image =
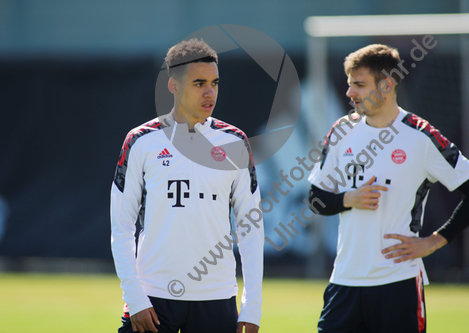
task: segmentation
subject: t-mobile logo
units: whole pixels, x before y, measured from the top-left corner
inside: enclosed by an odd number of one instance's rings
[[[181,203],[182,197],[182,183],[186,184],[187,190],[191,189],[190,188],[189,184],[189,180],[168,180],[168,191],[170,190],[173,183],[176,183],[176,203],[171,207],[186,207]],[[174,198],[174,192],[168,192],[168,199],[170,199]],[[184,198],[188,198],[190,197],[190,193],[188,192],[183,192],[183,196]]]
[[[352,163],[348,163],[346,166],[347,179],[353,179],[353,183],[351,188],[357,188],[356,184],[357,178],[357,176],[360,171],[363,173],[364,173],[364,171],[365,165],[359,165]],[[359,177],[358,175],[359,181],[364,181],[364,177],[365,176],[361,175]],[[350,169],[352,169],[352,172],[350,172]]]
[[[348,163],[345,168],[347,175],[347,179],[349,180],[353,179],[352,185],[351,188],[357,188],[357,177],[360,182],[366,181],[365,180],[365,176],[363,175],[358,175],[359,172],[363,173],[364,175],[365,165],[360,164]],[[390,185],[391,183],[391,179],[385,179],[385,183],[386,185]],[[378,182],[378,178],[376,176],[375,180],[376,184]]]

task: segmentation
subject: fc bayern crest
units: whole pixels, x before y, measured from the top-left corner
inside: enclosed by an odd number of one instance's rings
[[[211,155],[214,160],[220,162],[226,159],[226,153],[222,148],[218,147],[213,147],[211,151]]]
[[[391,157],[394,163],[399,164],[401,164],[405,162],[406,158],[406,154],[403,150],[399,149],[397,149],[393,151]]]

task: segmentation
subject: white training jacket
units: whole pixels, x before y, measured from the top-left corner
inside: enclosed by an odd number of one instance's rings
[[[194,133],[189,133],[187,124],[177,124],[170,115],[165,115],[148,122],[130,131],[123,145],[111,191],[111,203],[112,251],[118,276],[123,290],[123,297],[132,315],[152,306],[147,296],[179,300],[206,300],[227,299],[237,295],[238,288],[235,274],[236,262],[232,249],[234,241],[232,235],[236,236],[241,257],[244,286],[239,320],[260,325],[262,292],[264,231],[262,216],[259,212],[260,192],[257,182],[255,169],[246,135],[237,128],[211,117],[207,118],[204,124],[196,124]],[[231,231],[231,207],[235,217],[236,233]],[[137,220],[141,228],[136,246],[136,224]]]

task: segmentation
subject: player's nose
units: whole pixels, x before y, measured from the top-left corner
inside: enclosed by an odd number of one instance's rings
[[[216,91],[214,90],[217,89],[213,86],[207,86],[207,87],[204,92],[204,97],[209,97],[214,96],[216,95]]]
[[[356,96],[356,92],[354,88],[352,87],[354,86],[349,86],[348,90],[346,92],[346,96],[350,98],[352,98]]]

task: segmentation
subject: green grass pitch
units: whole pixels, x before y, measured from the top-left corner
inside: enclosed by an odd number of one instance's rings
[[[112,275],[75,275],[53,274],[12,274],[0,273],[0,332],[49,333],[85,332],[89,333],[116,332],[119,325],[123,302],[118,279]],[[292,279],[265,279],[263,291],[263,315],[261,323],[261,332],[275,333],[280,332],[316,332],[316,324],[322,305],[322,295],[327,281]],[[431,284],[425,288],[427,304],[428,333],[439,333],[446,332],[457,333],[468,332],[469,322],[469,285],[455,285]]]

